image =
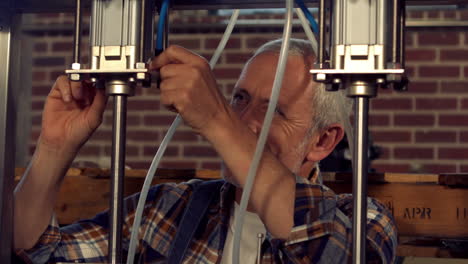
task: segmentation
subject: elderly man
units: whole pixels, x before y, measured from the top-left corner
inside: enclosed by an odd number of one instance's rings
[[[352,212],[350,196],[337,196],[332,191],[308,178],[319,162],[329,154],[343,137],[343,116],[338,109],[346,109],[346,100],[341,93],[327,93],[313,82],[308,70],[313,66],[314,54],[306,41],[292,39],[282,89],[265,150],[258,171],[250,201],[241,240],[241,263],[254,263],[258,256],[263,263],[347,263],[351,261]],[[172,46],[151,62],[151,69],[160,71],[162,81],[160,85],[162,103],[179,113],[187,125],[209,141],[223,160],[225,182],[211,191],[214,195],[204,216],[183,256],[184,263],[231,263],[234,221],[238,213],[238,206],[267,106],[274,78],[281,42],[274,41],[263,45],[247,63],[235,87],[231,103],[227,102],[217,88],[216,81],[206,61],[196,54],[177,46]],[[57,262],[103,262],[107,260],[108,219],[106,211],[90,220],[82,221],[59,229],[53,217],[53,206],[65,173],[80,148],[100,124],[106,101],[104,93],[86,83],[72,83],[60,76],[48,96],[43,115],[41,135],[33,158],[15,193],[15,235],[14,244],[18,255],[32,263]],[[168,263],[177,247],[170,247],[178,230],[184,229],[181,218],[198,181],[191,181],[186,183],[159,185],[151,189],[139,233],[137,261],[148,263]],[[392,217],[384,207],[369,199],[367,249],[369,262],[390,263],[394,260],[396,247],[396,232]],[[125,200],[124,249],[128,249],[128,241],[138,194]],[[261,248],[257,247],[258,238],[262,240]]]

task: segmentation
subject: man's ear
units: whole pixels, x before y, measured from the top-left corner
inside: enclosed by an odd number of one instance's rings
[[[315,133],[312,137],[311,143],[308,154],[307,153],[306,159],[315,163],[320,161],[328,156],[334,149],[337,144],[341,141],[344,136],[344,130],[343,125],[336,123],[330,125],[326,128],[320,131]]]

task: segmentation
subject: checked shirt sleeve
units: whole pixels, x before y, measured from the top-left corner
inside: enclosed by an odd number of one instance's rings
[[[86,262],[107,263],[109,224],[108,210],[88,220],[83,220],[64,227],[59,227],[54,217],[51,222],[34,247],[30,249],[17,249],[15,253],[27,263],[41,263],[72,262],[81,263]],[[139,240],[137,248],[137,258],[146,257],[149,253],[154,261],[164,257],[159,253],[167,250],[170,243],[169,238],[159,234],[171,234],[175,232],[173,223],[179,214],[180,208],[186,199],[188,184],[163,184],[151,188],[146,202],[139,234]],[[128,249],[130,234],[139,197],[139,193],[125,198],[124,207],[125,220],[123,224],[123,246],[125,253]],[[155,230],[163,230],[156,233]]]
[[[273,258],[282,263],[340,263],[352,263],[352,195],[337,195],[325,186],[311,183],[304,178],[296,177],[296,192],[294,226],[287,241],[272,238],[267,234],[272,248]],[[392,263],[395,257],[397,242],[395,223],[390,213],[380,204],[376,200],[368,198],[367,247],[367,263]]]

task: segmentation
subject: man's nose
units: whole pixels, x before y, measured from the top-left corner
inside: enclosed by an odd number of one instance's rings
[[[260,132],[262,125],[262,119],[258,119],[260,118],[258,112],[257,113],[253,107],[246,107],[246,109],[240,113],[240,117],[241,119],[249,128],[254,134],[258,136]]]

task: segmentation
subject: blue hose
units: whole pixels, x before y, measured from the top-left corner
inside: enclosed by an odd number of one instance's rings
[[[305,15],[311,26],[314,33],[317,34],[319,33],[319,27],[316,21],[313,16],[308,9],[302,0],[295,0],[296,3],[303,12]]]
[[[160,15],[159,17],[157,29],[156,48],[156,54],[154,55],[158,55],[163,51],[164,47],[163,41],[164,35],[164,28],[167,15],[168,14],[169,0],[163,0],[161,7]]]

